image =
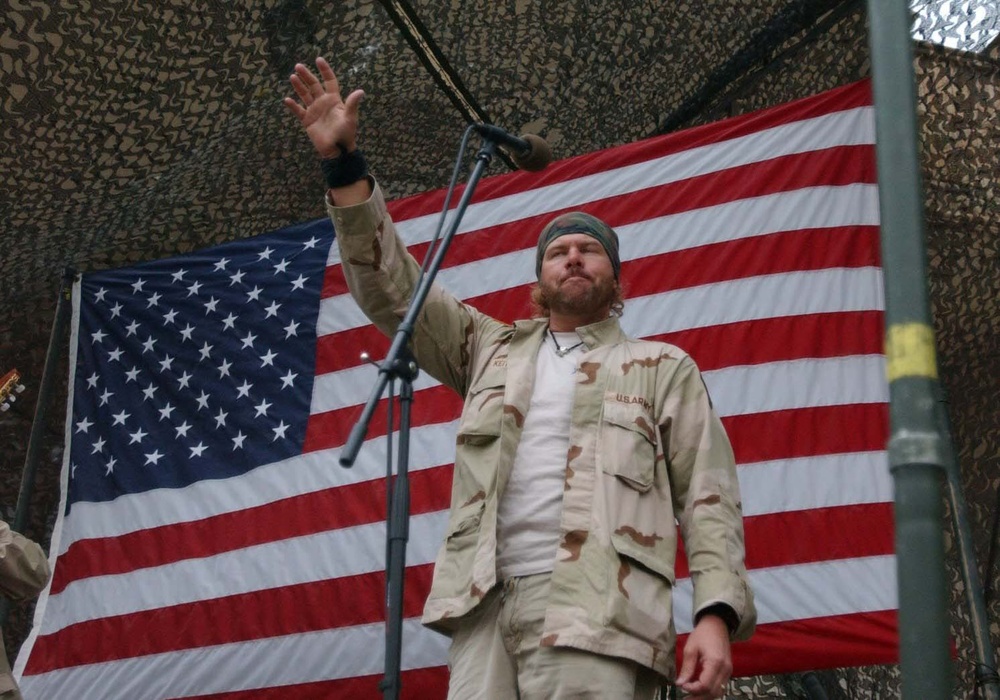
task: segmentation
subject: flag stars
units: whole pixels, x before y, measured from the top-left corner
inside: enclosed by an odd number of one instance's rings
[[[219,300],[212,296],[209,301],[205,303],[206,314],[216,312],[216,308],[219,302]]]
[[[234,329],[235,322],[238,318],[235,314],[231,313],[223,320],[224,330],[230,330]]]
[[[233,450],[239,449],[243,449],[243,444],[247,436],[242,433],[240,430],[237,435],[233,437]]]
[[[158,306],[162,295],[159,293],[153,293],[148,299],[147,309],[152,307]]]
[[[115,348],[108,353],[108,362],[115,362],[119,361],[124,353],[120,348]]]
[[[276,302],[272,302],[269,306],[265,308],[266,314],[265,318],[269,318],[277,315],[278,310],[280,309],[280,305]]]
[[[117,302],[110,308],[111,318],[113,319],[119,317],[123,308],[122,304]]]
[[[101,406],[107,405],[109,399],[115,395],[106,388],[99,398]]]
[[[217,429],[225,427],[225,423],[228,416],[228,413],[220,409],[218,414],[215,416],[216,426]]]
[[[289,388],[293,388],[293,383],[298,375],[289,370],[285,376],[281,377],[282,386],[281,389]]]
[[[87,378],[86,383],[87,381],[88,388],[92,389],[96,389],[96,387],[99,377],[98,373],[94,372],[91,376]]]
[[[306,241],[303,245],[305,249],[310,249],[315,248],[318,243],[319,243],[319,239],[313,236],[310,240]]]
[[[95,300],[102,303],[105,301],[105,297],[107,290],[103,287],[98,289],[94,296]]]
[[[94,423],[85,417],[83,420],[77,422],[76,427],[78,433],[88,433],[89,429]]]
[[[103,339],[108,335],[104,331],[100,329],[93,333],[92,334],[92,344],[95,344],[103,342]]]
[[[259,253],[258,261],[269,260],[274,251],[270,246],[269,246]]]
[[[249,332],[242,340],[242,349],[252,348],[254,341],[256,340],[257,336]]]
[[[180,331],[180,334],[182,338],[182,341],[193,341],[192,336],[194,329],[195,328],[188,323],[185,328]]]
[[[170,370],[174,361],[174,357],[167,355],[159,363],[161,372],[165,372]]]
[[[186,421],[180,425],[175,427],[178,439],[182,437],[186,438],[188,433],[192,426]]]
[[[115,465],[117,464],[117,459],[113,457],[107,461],[105,468],[105,475],[109,476],[113,473]]]
[[[126,332],[127,338],[137,334],[137,331],[140,325],[137,321],[133,320],[126,328]]]
[[[247,292],[248,299],[254,301],[259,301],[259,297],[263,290],[260,287],[256,286],[254,288]]]
[[[233,363],[228,360],[223,360],[222,364],[218,368],[219,373],[220,377],[226,377],[230,376],[230,369]]]
[[[275,435],[272,441],[276,441],[279,439],[284,439],[286,432],[290,426],[285,424],[282,420],[277,427],[273,428]]]
[[[243,384],[237,388],[237,398],[249,398],[249,392],[253,385],[246,380],[244,380]]]
[[[202,285],[200,282],[195,282],[188,287],[188,297],[198,294]]]
[[[197,457],[201,457],[203,453],[207,448],[202,441],[197,445],[191,447],[191,458]]]
[[[292,280],[292,291],[300,290],[304,289],[304,286],[307,281],[306,277],[300,274],[296,280]]]
[[[147,340],[142,343],[143,352],[153,352],[155,343],[158,341],[150,335]]]
[[[288,259],[282,259],[279,263],[274,266],[274,274],[285,273],[289,264]]]
[[[286,339],[295,336],[297,337],[297,330],[299,326],[299,322],[293,320],[283,329],[286,333]]]
[[[190,373],[185,370],[178,378],[179,389],[189,389],[189,383],[192,377]]]
[[[260,357],[262,363],[261,365],[262,367],[269,366],[273,366],[273,360],[278,354],[269,349],[267,353]]]
[[[214,346],[210,345],[206,342],[205,342],[200,350],[201,360],[206,360],[210,359],[210,354]]]
[[[125,421],[132,415],[123,410],[121,412],[112,416],[113,420],[113,425],[120,425],[124,426]]]
[[[130,439],[129,444],[141,444],[142,440],[148,435],[140,426],[134,433],[130,433],[129,436]]]
[[[242,270],[238,270],[237,272],[230,276],[230,286],[243,283],[243,278],[245,274]]]
[[[131,286],[135,294],[142,293],[142,289],[145,283],[145,280],[141,278],[137,279]]]
[[[180,269],[171,274],[172,279],[175,283],[179,283],[183,281],[183,278],[187,271],[184,269]]]
[[[146,460],[145,465],[150,465],[157,466],[159,460],[164,457],[164,454],[160,453],[158,449],[153,451],[155,452],[145,454]]]
[[[103,452],[104,447],[106,442],[103,438],[99,438],[93,445],[92,454],[97,454]]]
[[[196,400],[198,406],[198,410],[204,410],[208,408],[208,401],[209,395],[203,390],[200,395]]]
[[[164,324],[174,324],[176,321],[176,317],[178,313],[176,310],[170,309],[164,316]]]
[[[175,409],[173,405],[167,402],[159,411],[160,417],[159,421],[168,420]]]
[[[137,367],[133,367],[132,369],[125,372],[126,379],[126,383],[137,381],[138,375],[142,372]]]
[[[148,400],[152,400],[157,389],[151,382],[142,392],[144,396],[144,401]]]
[[[256,411],[255,418],[260,417],[266,415],[268,410],[272,404],[267,402],[265,398],[262,402],[254,407]]]
[[[214,264],[214,271],[225,271],[226,267],[230,261],[228,258],[222,258]]]

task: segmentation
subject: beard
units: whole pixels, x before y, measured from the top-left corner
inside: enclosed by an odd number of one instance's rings
[[[615,297],[617,283],[613,277],[604,277],[596,281],[591,277],[579,275],[555,283],[539,282],[538,287],[541,305],[553,312],[564,315],[599,318],[607,314]]]

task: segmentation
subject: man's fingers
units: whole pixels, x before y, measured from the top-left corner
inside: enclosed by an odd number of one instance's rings
[[[316,98],[322,95],[325,91],[323,86],[310,69],[302,64],[295,64],[295,76],[299,79],[311,98]],[[311,101],[307,103],[307,107]]]
[[[316,64],[323,82],[323,87],[326,92],[339,95],[340,91],[339,82],[334,72],[326,60],[321,57],[317,57]]]
[[[295,100],[289,97],[283,98],[283,103],[295,117],[301,121],[306,116],[306,110]]]
[[[314,100],[313,96],[309,89],[302,80],[298,74],[292,74],[289,79],[293,88],[305,107],[311,105]]]
[[[358,117],[359,107],[364,98],[365,94],[362,90],[359,89],[352,92],[345,101],[345,108],[348,115],[351,118],[356,122]]]

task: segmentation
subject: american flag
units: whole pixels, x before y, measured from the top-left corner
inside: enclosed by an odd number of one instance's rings
[[[384,642],[385,401],[353,470],[340,468],[336,457],[374,382],[375,370],[358,358],[362,349],[379,358],[389,343],[370,326],[346,291],[330,224],[323,220],[163,261],[83,275],[74,289],[73,356],[62,501],[53,539],[54,577],[37,605],[35,625],[15,664],[26,698],[379,698]],[[555,163],[540,174],[513,173],[482,181],[438,280],[459,297],[506,321],[527,315],[537,231],[557,213],[582,208],[609,222],[620,234],[627,303],[622,325],[630,335],[676,342],[696,359],[735,447],[743,496],[749,573],[761,621],[753,640],[733,647],[737,674],[748,675],[897,661],[896,596],[890,480],[885,452],[888,395],[884,369],[873,114],[868,83],[860,83],[768,110]],[[418,379],[411,446],[412,512],[407,560],[402,685],[405,698],[445,697],[447,639],[421,627],[418,619],[447,517],[454,435],[461,399],[424,374]],[[442,191],[393,202],[390,209],[410,250],[420,259],[436,226]],[[691,589],[681,557],[675,619],[682,636],[691,629]]]

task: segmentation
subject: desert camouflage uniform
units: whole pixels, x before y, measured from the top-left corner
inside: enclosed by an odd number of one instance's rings
[[[44,551],[38,544],[11,530],[6,522],[0,519],[0,594],[14,601],[20,601],[34,597],[43,589],[49,578],[50,570]],[[0,637],[0,700],[20,700],[21,696],[13,677],[4,648],[2,637]]]
[[[732,450],[695,364],[682,350],[668,344],[628,339],[613,318],[577,329],[588,350],[579,358],[569,440],[560,545],[552,574],[543,645],[572,647],[634,660],[672,679],[675,664],[672,601],[679,521],[694,585],[694,612],[720,602],[730,606],[739,620],[732,638],[745,639],[753,632],[756,615],[745,572],[741,506]],[[481,313],[437,287],[430,293],[416,329],[413,348],[422,369],[466,398],[459,425],[447,536],[438,556],[423,622],[448,634],[496,583],[497,507],[510,473],[533,388],[535,358],[547,330],[544,318],[505,324]],[[329,206],[350,289],[368,316],[384,333],[393,334],[416,284],[419,268],[398,238],[377,185],[369,201],[347,208]]]

